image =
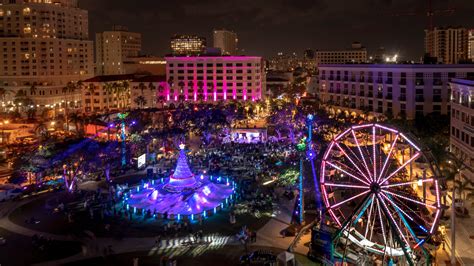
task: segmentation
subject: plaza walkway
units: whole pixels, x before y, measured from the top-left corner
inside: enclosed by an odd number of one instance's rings
[[[37,265],[55,265],[78,261],[104,255],[104,249],[111,247],[113,254],[117,254],[144,251],[148,252],[149,256],[164,254],[175,256],[186,254],[189,255],[197,256],[211,250],[217,250],[227,246],[234,246],[238,250],[244,251],[244,246],[236,239],[234,235],[222,235],[218,233],[203,236],[203,242],[198,244],[191,244],[189,237],[165,238],[157,245],[154,237],[138,238],[126,238],[119,240],[112,238],[78,238],[70,236],[53,234],[36,231],[11,222],[8,216],[16,209],[36,199],[32,198],[19,202],[9,202],[0,204],[0,227],[14,233],[30,237],[36,234],[55,240],[66,241],[77,241],[82,243],[83,247],[82,252],[70,257],[58,260],[42,263]],[[269,222],[257,232],[257,241],[250,246],[270,247],[287,250],[294,237],[281,237],[280,232],[289,225],[294,202],[282,199]],[[300,244],[295,249],[295,253],[306,255],[308,250],[304,245]],[[308,265],[312,264],[308,261],[300,261],[298,265]]]

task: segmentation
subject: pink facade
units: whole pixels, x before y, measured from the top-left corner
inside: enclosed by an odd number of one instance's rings
[[[166,78],[166,88],[163,93],[167,101],[175,102],[186,101],[200,101],[213,102],[231,100],[241,100],[245,101],[250,100],[254,101],[261,100],[265,94],[265,75],[261,57],[239,56],[222,56],[218,57],[167,57]]]

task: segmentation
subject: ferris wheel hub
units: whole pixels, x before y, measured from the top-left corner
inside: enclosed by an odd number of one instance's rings
[[[370,187],[372,193],[376,193],[376,194],[380,192],[381,190],[380,184],[376,183],[378,182],[373,182]]]

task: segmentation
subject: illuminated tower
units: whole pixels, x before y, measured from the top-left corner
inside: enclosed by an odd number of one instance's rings
[[[169,183],[165,185],[165,189],[172,191],[178,191],[182,190],[186,188],[195,188],[198,184],[195,179],[194,176],[189,167],[186,154],[185,145],[181,143],[179,155],[176,167],[174,173],[170,177]]]

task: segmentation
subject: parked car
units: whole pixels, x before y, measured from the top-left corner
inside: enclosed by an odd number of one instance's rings
[[[14,188],[16,189],[12,189],[0,190],[0,202],[3,201],[14,199],[18,198],[19,197],[23,194],[23,190],[20,188]]]

